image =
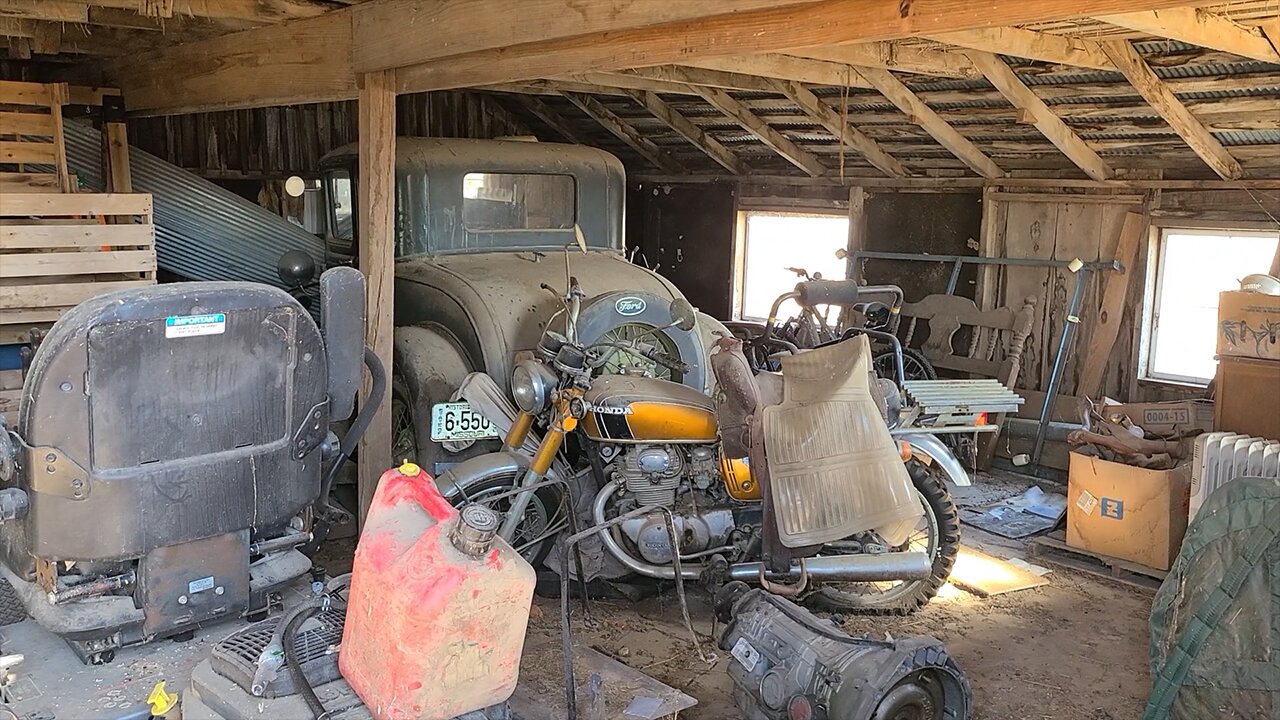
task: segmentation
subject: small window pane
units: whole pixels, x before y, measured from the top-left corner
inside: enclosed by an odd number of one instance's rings
[[[575,223],[575,184],[572,176],[540,174],[468,173],[463,179],[463,223],[469,231],[539,230],[571,229]]]
[[[848,218],[841,216],[747,212],[746,216],[743,261],[740,283],[740,314],[742,319],[762,319],[767,316],[774,300],[781,295],[792,290],[801,278],[791,268],[807,270],[811,275],[818,274],[827,279],[846,279],[846,260],[837,257],[836,252],[847,246]],[[796,305],[784,305],[783,314],[796,311]]]
[[[1168,229],[1163,232],[1157,266],[1157,284],[1148,355],[1147,374],[1149,378],[1207,384],[1216,374],[1216,326],[1220,292],[1239,289],[1239,280],[1249,274],[1267,272],[1277,251],[1278,239],[1274,233],[1218,232]]]

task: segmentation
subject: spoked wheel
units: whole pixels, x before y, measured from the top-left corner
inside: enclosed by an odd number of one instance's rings
[[[678,383],[682,381],[682,374],[637,354],[619,350],[615,352],[599,370],[599,374],[620,374],[624,369],[640,368],[653,377]],[[639,339],[652,343],[656,342],[662,351],[673,357],[679,357],[679,351],[671,340],[662,332],[653,333],[650,326],[639,323],[623,323],[605,332],[598,342],[629,342]]]
[[[535,491],[524,513],[524,520],[517,526],[515,537],[510,544],[537,569],[549,553],[554,542],[554,535],[566,524],[568,507],[559,488],[552,486]],[[468,489],[465,497],[454,497],[452,503],[459,508],[470,503],[480,503],[495,511],[504,518],[511,505],[513,497],[505,497],[487,503],[486,498],[512,490],[521,476],[509,473],[496,475]]]
[[[944,720],[946,707],[944,688],[929,670],[921,670],[905,677],[887,693],[878,706],[870,720]]]
[[[909,348],[903,348],[903,368],[906,376],[904,380],[937,380],[937,373],[933,366],[919,351]],[[873,367],[878,377],[891,379],[896,378],[896,367],[893,350],[885,350],[875,354],[873,358]]]
[[[960,538],[959,516],[945,481],[913,459],[907,466],[924,510],[922,519],[908,539],[893,551],[919,551],[928,553],[933,562],[930,576],[920,580],[865,583],[834,583],[823,585],[806,597],[809,603],[826,609],[866,614],[908,614],[927,604],[947,580],[959,550]],[[841,547],[847,542],[837,542],[823,548],[833,554],[849,551]]]
[[[392,462],[399,463],[407,459],[420,464],[417,436],[417,430],[414,420],[411,401],[402,379],[395,376],[392,385],[391,416],[392,424]]]

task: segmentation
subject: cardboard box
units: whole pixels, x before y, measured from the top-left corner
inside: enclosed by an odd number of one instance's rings
[[[1240,291],[1228,291],[1220,294],[1217,334],[1217,355],[1222,356],[1250,357],[1280,361],[1280,296]]]
[[[1148,436],[1168,436],[1215,431],[1215,411],[1214,400],[1185,400],[1179,401],[1144,403],[1121,403],[1105,402],[1103,413],[1108,418],[1117,415],[1125,415],[1134,423],[1142,427]]]
[[[1216,385],[1216,406],[1215,429],[1256,437],[1280,439],[1280,362],[1247,358],[1222,357],[1219,361]]]
[[[1152,470],[1120,464],[1073,452],[1070,457],[1066,543],[1072,547],[1137,563],[1160,570],[1168,570],[1177,555],[1186,530],[1189,504],[1190,466],[1186,464],[1171,470]]]

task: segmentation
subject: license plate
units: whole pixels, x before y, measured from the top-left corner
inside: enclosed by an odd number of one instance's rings
[[[498,437],[498,430],[490,421],[464,401],[456,403],[442,403],[433,405],[431,439],[435,441],[475,440]]]

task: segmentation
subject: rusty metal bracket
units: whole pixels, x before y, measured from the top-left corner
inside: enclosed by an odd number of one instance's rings
[[[56,447],[32,447],[23,443],[23,463],[32,493],[62,497],[74,500],[85,500],[93,490],[90,475],[86,470]]]

